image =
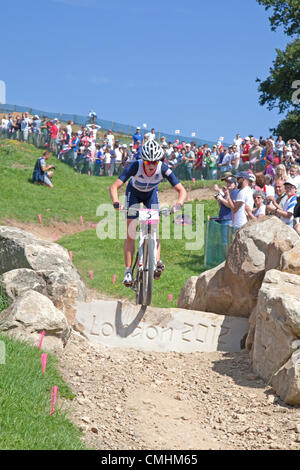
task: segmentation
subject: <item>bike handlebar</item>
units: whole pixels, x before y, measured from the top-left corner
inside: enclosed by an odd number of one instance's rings
[[[173,207],[171,208],[167,207],[159,210],[159,216],[163,215],[164,216],[170,216],[170,215],[175,213],[175,208]],[[128,213],[129,210],[126,208],[121,208],[123,209],[119,209],[119,212]],[[136,214],[140,214],[139,213],[141,209],[136,209],[131,209],[133,213],[134,210]],[[144,209],[142,209],[142,210],[146,210]]]

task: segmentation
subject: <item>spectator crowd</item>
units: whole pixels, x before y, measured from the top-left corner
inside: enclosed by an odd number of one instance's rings
[[[100,139],[96,137],[101,127],[95,123],[96,114],[92,111],[89,115],[89,123],[73,131],[74,122],[70,120],[67,124],[61,124],[57,118],[51,120],[46,117],[41,118],[37,115],[30,117],[27,112],[20,116],[3,116],[1,123],[1,133],[6,137],[33,143],[37,146],[56,153],[58,159],[65,161],[74,167],[75,171],[98,176],[108,176],[119,175],[123,168],[133,161],[141,158],[141,146],[147,139],[157,139],[163,148],[163,161],[183,180],[201,179],[220,180],[224,181],[224,188],[215,185],[220,211],[217,221],[224,227],[224,246],[226,243],[226,227],[231,225],[235,230],[251,219],[260,218],[267,214],[273,214],[292,227],[300,234],[299,206],[300,188],[300,144],[293,138],[286,142],[280,137],[276,139],[272,137],[258,139],[251,135],[242,138],[238,133],[230,146],[223,145],[223,138],[210,147],[206,144],[197,146],[195,142],[187,142],[177,139],[167,142],[164,136],[157,138],[155,128],[145,134],[138,125],[129,143],[122,143],[116,139],[110,128]],[[43,160],[41,168],[46,168]]]

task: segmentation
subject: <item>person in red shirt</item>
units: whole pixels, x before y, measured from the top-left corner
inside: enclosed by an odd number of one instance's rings
[[[50,135],[51,137],[50,146],[51,149],[54,153],[57,149],[57,141],[59,129],[57,125],[58,121],[57,119],[54,119],[53,123],[50,129]]]
[[[248,137],[246,137],[245,140],[245,144],[243,148],[242,155],[241,153],[241,158],[243,162],[248,162],[249,160],[249,150],[251,146],[250,142],[250,138]]]

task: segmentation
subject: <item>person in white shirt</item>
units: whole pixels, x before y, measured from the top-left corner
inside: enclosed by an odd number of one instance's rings
[[[67,136],[66,141],[66,145],[69,144],[72,138],[72,129],[73,121],[71,120],[69,121],[68,122],[68,123],[66,127],[66,132]]]
[[[8,121],[7,116],[4,115],[2,119],[1,126],[1,130],[3,135],[6,136],[7,131],[8,127],[9,119]]]
[[[266,212],[266,207],[264,203],[265,199],[265,194],[263,191],[259,190],[254,192],[253,197],[255,205],[254,210],[253,208],[252,213],[249,213],[250,217],[250,219],[256,220],[257,219],[261,219],[265,216]]]
[[[237,151],[241,152],[240,151],[240,148],[243,141],[243,140],[240,136],[240,134],[236,134],[236,138],[233,140],[233,144],[237,147]]]
[[[114,149],[115,159],[115,172],[118,176],[119,175],[119,171],[121,166],[122,161],[122,157],[123,155],[121,151],[120,146],[118,141],[116,141]]]
[[[87,124],[86,126],[88,130],[92,136],[93,141],[96,142],[97,133],[100,128],[101,130],[101,126],[100,125],[92,124]]]
[[[26,113],[22,115],[21,126],[22,138],[25,143],[28,139],[29,130],[31,122],[32,122],[27,112]]]
[[[155,130],[153,127],[151,130],[151,133],[149,133],[149,140],[156,140],[156,137]]]
[[[238,186],[239,192],[237,196],[235,201],[231,201],[234,207],[232,211],[233,220],[232,223],[233,227],[237,229],[245,225],[251,217],[253,206],[254,206],[253,193],[252,189],[249,186],[249,178],[250,174],[246,172],[242,172],[237,175]]]
[[[297,189],[296,190],[296,194],[298,198],[300,195],[300,167],[297,165],[292,165],[289,171],[289,177],[294,183]]]
[[[109,129],[107,134],[106,136],[107,144],[108,142],[111,146],[112,149],[114,147],[115,139],[114,134],[113,136],[112,131],[113,130]]]

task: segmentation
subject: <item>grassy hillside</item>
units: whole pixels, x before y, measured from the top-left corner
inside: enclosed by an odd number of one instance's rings
[[[86,175],[76,175],[72,169],[52,156],[49,161],[57,166],[54,177],[55,189],[33,185],[30,180],[36,158],[41,155],[41,151],[30,145],[12,141],[2,141],[0,148],[0,182],[2,190],[2,203],[0,207],[0,222],[8,219],[39,224],[38,214],[42,214],[43,225],[50,225],[54,222],[79,222],[82,215],[84,222],[100,223],[102,218],[96,215],[97,207],[103,203],[110,203],[108,188],[115,178],[90,176]],[[73,252],[73,261],[86,283],[102,292],[118,297],[126,297],[133,298],[133,292],[129,289],[125,289],[121,283],[124,272],[123,253],[123,240],[117,239],[99,240],[95,230],[89,230],[60,239],[59,243]],[[155,282],[153,305],[162,307],[175,306],[181,288],[187,279],[194,275],[198,275],[205,270],[203,263],[203,248],[196,251],[186,250],[186,235],[180,240],[174,239],[174,225],[172,216],[171,221],[171,235],[169,240],[162,240],[162,259],[166,265],[166,270],[159,282]],[[205,216],[217,214],[217,204],[214,200],[203,201]],[[190,188],[197,188],[215,183],[199,181],[195,184],[187,183]],[[169,304],[168,297],[169,292],[173,294],[173,303]],[[112,285],[113,274],[117,274],[117,283]],[[169,183],[162,183],[162,189],[170,188]],[[94,278],[90,279],[89,274],[90,270],[94,271]],[[198,230],[205,230],[202,225]],[[195,202],[192,207],[195,211]]]

